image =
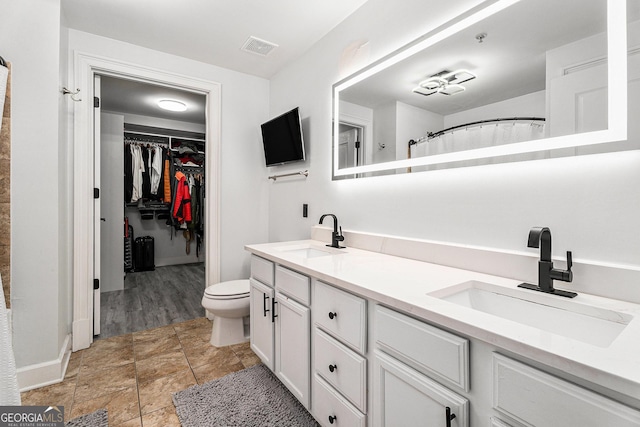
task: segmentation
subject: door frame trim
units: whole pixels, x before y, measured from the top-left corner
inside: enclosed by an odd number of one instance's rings
[[[220,220],[219,216],[220,196],[221,102],[221,83],[181,75],[136,64],[76,51],[74,55],[74,73],[77,87],[80,91],[81,102],[74,102],[73,135],[73,316],[72,324],[73,351],[88,348],[93,340],[93,180],[94,173],[93,156],[93,76],[98,74],[162,85],[206,95],[206,142],[205,173],[208,182],[205,188],[206,205],[205,210],[205,273],[206,283],[218,283],[220,279]]]

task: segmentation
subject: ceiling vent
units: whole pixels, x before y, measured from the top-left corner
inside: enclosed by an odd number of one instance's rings
[[[251,36],[247,40],[243,46],[242,46],[241,50],[263,56],[266,56],[275,48],[279,45]]]

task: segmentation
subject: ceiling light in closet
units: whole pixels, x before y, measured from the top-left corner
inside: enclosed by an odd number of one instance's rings
[[[163,109],[171,111],[180,112],[188,110],[186,104],[180,101],[168,99],[163,99],[158,101],[158,106]]]

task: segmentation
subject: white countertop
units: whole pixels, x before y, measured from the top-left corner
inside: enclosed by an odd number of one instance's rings
[[[244,248],[254,254],[339,287],[427,321],[518,354],[592,383],[612,390],[640,401],[640,305],[581,293],[570,302],[623,313],[633,318],[616,339],[607,347],[596,346],[458,305],[426,294],[469,281],[477,281],[514,289],[520,281],[353,248],[335,249],[327,248],[323,242],[305,240],[249,245]],[[286,249],[316,247],[320,250],[331,251],[335,255],[305,258]]]

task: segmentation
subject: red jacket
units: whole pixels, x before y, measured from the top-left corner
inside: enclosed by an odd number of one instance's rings
[[[180,178],[176,192],[176,199],[174,205],[173,217],[177,219],[180,224],[192,221],[191,208],[191,200],[189,190],[189,186],[184,175],[185,174],[176,174],[176,178]]]

